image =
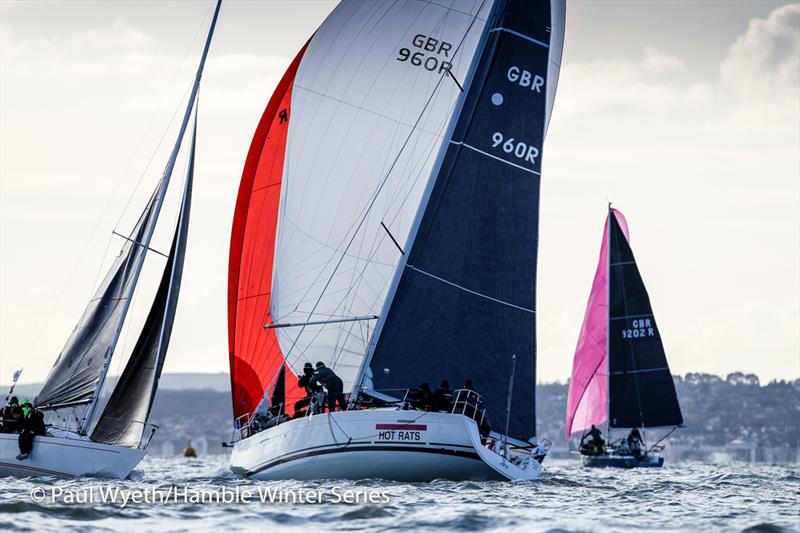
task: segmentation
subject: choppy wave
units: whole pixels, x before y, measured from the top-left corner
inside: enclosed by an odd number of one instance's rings
[[[94,479],[61,480],[56,478],[0,478],[0,530],[33,531],[130,531],[170,529],[240,531],[258,530],[313,531],[360,530],[531,531],[562,532],[635,530],[644,531],[688,531],[707,530],[764,533],[800,531],[800,465],[770,465],[681,463],[660,469],[624,470],[583,469],[577,461],[548,461],[541,480],[523,483],[434,481],[430,483],[392,483],[379,480],[301,482],[256,482],[231,474],[223,457],[194,460],[147,458],[129,479],[117,482]],[[203,491],[247,491],[320,492],[329,496],[321,502],[209,502],[129,503],[123,507],[117,503],[34,502],[29,495],[36,488],[78,491],[100,486],[135,490],[160,489],[186,486]],[[335,487],[357,493],[372,492],[384,494],[388,501],[376,503],[334,503],[328,493]]]

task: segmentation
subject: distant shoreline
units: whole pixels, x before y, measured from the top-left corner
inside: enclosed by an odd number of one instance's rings
[[[162,375],[159,384],[159,389],[170,390],[205,390],[209,389],[220,392],[230,392],[230,374],[226,372],[218,373],[167,373]],[[712,376],[723,381],[728,381],[733,377],[754,384],[764,385],[755,374],[749,374],[741,372],[734,372],[724,376],[706,373],[688,373],[682,376],[676,375],[678,379],[689,379],[693,376]],[[19,390],[21,394],[32,394],[39,390],[41,382],[18,383],[15,388],[15,392]],[[536,386],[551,386],[556,385],[563,386],[567,384],[567,380],[561,381],[538,382]],[[771,381],[782,381],[790,383],[800,381],[800,376]],[[7,393],[11,385],[10,383],[0,383],[0,392]],[[113,376],[109,378],[112,383],[116,380],[117,376]]]

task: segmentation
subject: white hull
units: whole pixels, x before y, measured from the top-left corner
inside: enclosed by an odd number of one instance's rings
[[[482,480],[537,479],[543,467],[526,453],[520,454],[520,467],[482,445],[476,423],[461,414],[410,411],[386,408],[321,414],[290,421],[248,437],[234,444],[230,468],[236,473],[260,480],[295,479],[363,479],[376,478],[401,481],[422,482],[440,478],[456,480]]]
[[[29,458],[21,461],[15,458],[19,454],[17,433],[0,433],[0,476],[15,476],[19,477],[38,476],[51,476],[68,477],[91,476],[119,479],[126,478],[146,454],[145,450],[102,444],[77,438],[35,436],[32,453]]]

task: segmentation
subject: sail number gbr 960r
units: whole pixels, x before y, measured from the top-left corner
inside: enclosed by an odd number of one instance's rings
[[[539,150],[535,146],[531,146],[526,143],[521,141],[517,141],[513,138],[506,138],[501,132],[494,132],[492,136],[492,148],[502,147],[503,151],[527,162],[536,163],[535,159],[539,156]]]
[[[411,47],[401,47],[395,60],[402,62],[408,61],[411,65],[423,68],[431,72],[435,72],[440,74],[451,69],[452,65],[449,60],[449,53],[452,49],[452,44],[423,34],[416,34],[412,40]]]

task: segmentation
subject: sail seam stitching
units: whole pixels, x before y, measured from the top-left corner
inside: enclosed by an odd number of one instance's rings
[[[442,138],[441,134],[431,131],[416,124],[410,124],[397,119],[390,116],[357,104],[319,92],[310,88],[295,84],[293,87],[293,91],[299,90],[308,92],[322,98],[336,102],[340,104],[346,105],[378,117],[404,127],[431,135],[437,138]]]
[[[651,314],[631,315],[612,317],[610,317],[609,320],[617,320],[635,318],[654,317],[653,313],[649,313]]]
[[[635,374],[649,372],[654,372],[658,371],[669,370],[669,367],[661,367],[657,368],[640,369],[629,371],[617,371],[612,373],[612,375]]]
[[[516,31],[503,27],[497,27],[490,30],[490,33],[499,31],[511,34],[526,40],[544,47],[549,49],[549,45],[531,37]]]
[[[407,263],[406,267],[420,273],[452,286],[467,292],[492,301],[533,314],[535,314],[535,311],[530,309],[507,302],[481,293],[467,288],[430,273],[426,272]]]
[[[540,176],[541,174],[536,171],[522,166],[488,153],[484,151],[465,143],[451,140],[450,143],[451,144],[463,146],[472,150],[479,153],[507,164],[527,172]]]

